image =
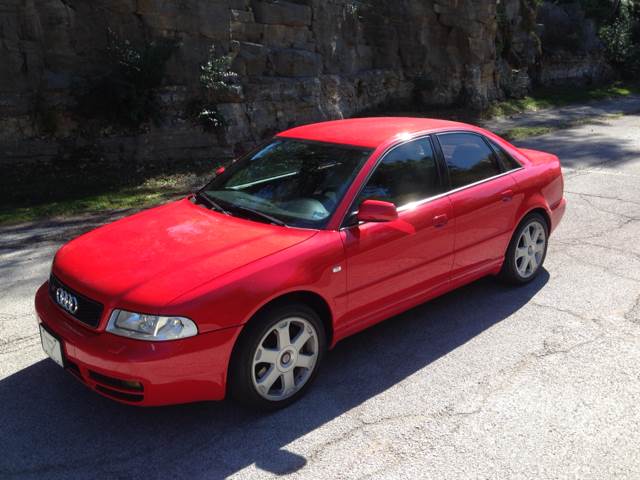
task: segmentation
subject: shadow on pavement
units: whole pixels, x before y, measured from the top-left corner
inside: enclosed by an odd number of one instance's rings
[[[557,131],[551,134],[514,142],[517,147],[528,148],[549,152],[559,156],[562,166],[576,169],[594,167],[609,168],[607,169],[617,168],[622,164],[635,160],[638,154],[637,148],[631,139],[613,138],[605,133],[598,133],[597,129],[577,128]],[[601,125],[605,126],[608,124],[601,122],[591,122],[590,125]]]
[[[38,244],[49,243],[57,244],[71,239],[96,228],[106,223],[114,221],[124,216],[135,213],[132,209],[110,210],[102,212],[73,216],[69,218],[53,218],[12,225],[0,226],[0,234],[2,238],[0,245],[0,253],[11,253],[28,245],[34,246]]]
[[[405,313],[339,343],[329,355],[316,384],[301,401],[282,411],[266,415],[249,412],[228,402],[206,403],[147,409],[124,406],[105,399],[87,389],[48,360],[41,361],[0,381],[0,478],[20,477],[73,478],[155,478],[160,477],[223,478],[255,463],[258,468],[277,474],[297,471],[306,464],[307,459],[286,449],[287,445],[395,385],[509,316],[528,302],[548,282],[549,274],[543,270],[538,278],[526,286],[515,288],[504,286],[491,279],[484,279]]]

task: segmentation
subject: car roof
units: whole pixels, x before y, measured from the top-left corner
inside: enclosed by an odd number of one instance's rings
[[[476,129],[470,125],[458,122],[436,119],[404,117],[367,117],[316,123],[293,128],[280,133],[276,136],[281,137],[364,147],[375,148],[396,138],[400,139],[418,133],[428,133],[432,131],[447,129]]]

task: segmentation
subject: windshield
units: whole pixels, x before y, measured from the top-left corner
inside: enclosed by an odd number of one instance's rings
[[[235,162],[200,191],[230,214],[249,217],[266,222],[271,218],[276,223],[305,228],[323,228],[331,217],[357,173],[372,152],[368,149],[287,139],[275,139],[257,152]]]

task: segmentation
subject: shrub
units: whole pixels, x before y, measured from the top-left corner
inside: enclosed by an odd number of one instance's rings
[[[600,37],[603,41],[605,45],[610,61],[615,64],[624,64],[629,57],[633,48],[633,44],[631,30],[630,16],[627,10],[623,8],[620,13],[620,16],[611,23],[600,28]]]
[[[159,112],[155,91],[162,83],[166,64],[177,46],[177,41],[164,39],[145,43],[140,49],[133,46],[130,41],[120,39],[113,31],[107,30],[108,39],[106,54],[106,68],[103,74],[91,80],[79,102],[80,112],[86,116],[99,116],[113,124],[136,128],[142,123],[149,120],[157,120]]]
[[[215,46],[210,47],[208,59],[204,64],[200,66],[201,72],[200,77],[200,81],[205,90],[221,90],[229,87],[238,75],[230,69],[232,61],[231,55],[216,56],[215,51]]]
[[[203,94],[201,99],[196,99],[195,117],[205,130],[215,130],[224,126],[225,122],[223,117],[218,110],[214,101],[216,94],[219,94],[230,88],[237,77],[237,73],[231,70],[232,57],[228,55],[217,56],[215,52],[215,47],[211,46],[208,57],[205,63],[200,66],[200,83],[203,90]]]
[[[621,2],[618,13],[614,19],[600,28],[599,35],[604,44],[609,61],[625,75],[630,76],[634,76],[640,73],[640,35],[638,32],[638,22],[640,17],[637,3],[631,2]]]

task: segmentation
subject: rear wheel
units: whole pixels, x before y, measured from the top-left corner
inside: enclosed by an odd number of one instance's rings
[[[233,357],[229,375],[229,382],[231,393],[236,400],[250,407],[265,410],[273,410],[287,406],[303,395],[315,378],[326,347],[326,337],[322,323],[314,310],[303,304],[276,306],[263,312],[248,325],[240,340]]]
[[[539,273],[546,257],[548,242],[548,227],[545,218],[538,213],[533,213],[526,216],[514,233],[507,251],[500,277],[509,282],[516,284],[523,284],[532,281]]]

